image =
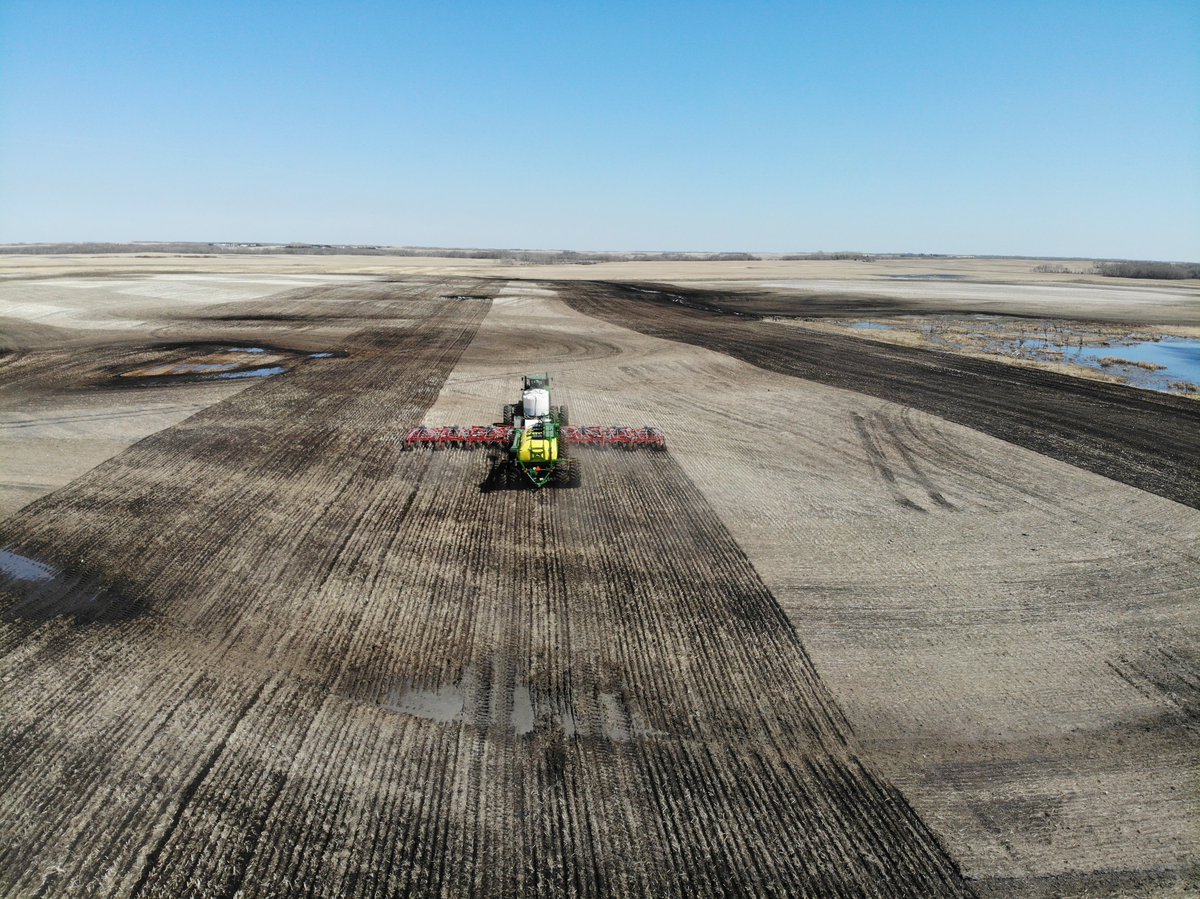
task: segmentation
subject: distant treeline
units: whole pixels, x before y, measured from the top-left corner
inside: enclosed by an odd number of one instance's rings
[[[1093,273],[1113,277],[1147,279],[1200,279],[1200,263],[1174,263],[1142,261],[1098,262],[1093,269]]]
[[[285,244],[173,242],[119,243],[91,242],[68,244],[25,244],[0,246],[0,254],[69,255],[149,253],[195,255],[356,255],[398,257],[429,257],[495,260],[526,264],[587,264],[618,261],[756,261],[763,257],[743,252],[705,253],[671,252],[643,252],[621,253],[507,249],[469,249],[430,247],[395,247],[375,245],[336,245],[293,243]]]
[[[335,245],[294,243],[284,244],[205,242],[157,242],[115,243],[89,242],[88,243],[26,244],[0,246],[0,254],[118,254],[141,253],[199,255],[354,255],[407,257],[426,256],[491,259],[514,258],[522,255],[524,251],[397,247],[374,245]]]
[[[877,257],[859,252],[817,252],[815,253],[793,254],[781,255],[780,259],[789,261],[798,260],[843,260],[865,262],[874,262]],[[905,256],[918,254],[900,254]]]
[[[115,243],[90,242],[86,243],[22,244],[0,246],[0,254],[69,255],[148,253],[194,255],[232,254],[241,255],[349,255],[478,259],[505,261],[517,264],[590,264],[609,262],[665,261],[669,262],[708,261],[734,262],[741,261],[760,261],[765,258],[789,260],[849,260],[871,262],[875,257],[859,252],[821,252],[763,256],[745,252],[583,252],[564,250],[472,249],[434,247],[398,247],[375,245],[336,245],[299,243],[277,244],[218,242],[161,242]]]
[[[1045,263],[1035,266],[1033,270],[1039,273],[1070,274],[1094,274],[1111,277],[1143,279],[1162,279],[1175,280],[1200,278],[1200,263],[1176,263],[1145,261],[1096,262],[1089,267],[1072,268],[1058,263]]]
[[[481,249],[292,243],[282,244],[227,242],[151,242],[117,243],[89,242],[0,245],[0,255],[30,254],[37,255],[155,254],[198,256],[219,255],[355,255],[389,257],[425,257],[493,260],[505,263],[532,265],[572,264],[593,264],[607,262],[664,262],[717,261],[728,262],[774,260],[795,261],[849,261],[869,263],[882,259],[930,259],[953,258],[940,254],[908,253],[871,254],[855,251],[816,252],[760,255],[747,252],[584,252],[565,250]],[[1044,262],[1034,267],[1035,273],[1094,274],[1112,277],[1155,279],[1200,279],[1200,264],[1144,261],[1112,261],[1066,260],[1085,263],[1076,269],[1058,262]],[[1010,257],[976,256],[981,259]]]

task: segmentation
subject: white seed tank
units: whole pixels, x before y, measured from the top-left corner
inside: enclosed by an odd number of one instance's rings
[[[541,388],[533,388],[523,392],[522,398],[524,418],[542,418],[549,415],[549,391]]]

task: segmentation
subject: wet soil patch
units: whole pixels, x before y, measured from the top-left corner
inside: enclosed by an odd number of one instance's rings
[[[711,314],[756,319],[767,317],[810,318],[816,317],[837,318],[856,318],[905,314],[914,311],[919,305],[912,300],[882,295],[837,293],[768,291],[746,288],[716,291],[673,284],[585,282],[596,284],[605,283],[633,299],[641,299],[654,304],[668,304]]]
[[[634,289],[627,285],[595,282],[562,286],[561,297],[576,310],[652,336],[681,341],[731,355],[765,369],[867,394],[919,409],[1085,469],[1200,509],[1200,405],[1194,400],[948,353],[879,343],[852,336],[810,331],[709,311],[704,306],[719,307],[727,301],[719,291],[683,306],[662,295]]]
[[[785,288],[771,285],[722,287],[717,289],[652,282],[573,282],[601,284],[653,302],[666,302],[715,313],[739,313],[745,317],[793,318],[798,319],[885,317],[907,315],[961,317],[974,314],[997,314],[994,302],[983,298],[972,300],[942,296],[934,292],[927,296],[875,294],[866,286],[858,293],[830,292],[810,288],[803,282],[794,282],[794,287]],[[1098,304],[1084,316],[1077,310],[1056,315],[1053,309],[1026,312],[1005,310],[1002,314],[1011,319],[1041,319],[1123,324],[1133,328],[1144,324],[1134,307]],[[879,285],[883,288],[912,279],[887,279]],[[945,283],[945,279],[926,279],[932,283]],[[564,289],[572,285],[564,281]]]
[[[345,357],[347,352],[339,350],[308,352],[264,344],[193,342],[177,342],[125,352],[121,360],[106,367],[108,377],[98,386],[113,387],[160,387],[183,383],[261,378],[282,374],[311,360]]]
[[[4,549],[0,554],[0,620],[8,622],[42,622],[57,618],[69,618],[76,625],[125,621],[140,616],[145,610],[143,603],[124,595],[120,591],[100,583],[95,578],[77,574],[40,560]]]

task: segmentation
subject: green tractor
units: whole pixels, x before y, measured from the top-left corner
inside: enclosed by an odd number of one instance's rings
[[[475,425],[466,427],[421,425],[410,429],[404,439],[405,448],[424,447],[435,449],[446,447],[472,448],[486,445],[490,451],[490,465],[481,489],[486,492],[507,489],[580,486],[581,478],[577,461],[568,454],[569,447],[666,450],[665,435],[655,427],[593,426],[569,426],[567,407],[550,405],[550,379],[548,375],[526,375],[523,380],[521,400],[503,407],[503,424]]]
[[[580,486],[581,478],[576,460],[569,456],[567,443],[562,432],[569,420],[566,406],[553,406],[550,402],[550,379],[548,375],[526,375],[523,379],[522,393],[520,402],[506,405],[503,411],[504,424],[512,427],[512,440],[505,455],[494,457],[488,481],[497,488],[518,486],[527,482],[537,489],[549,485],[560,487]]]

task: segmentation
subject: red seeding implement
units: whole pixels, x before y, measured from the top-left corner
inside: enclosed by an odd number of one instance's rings
[[[457,426],[430,427],[423,425],[409,430],[405,439],[408,445],[442,445],[459,447],[479,445],[511,446],[516,427],[498,425],[461,427]],[[559,430],[560,439],[568,443],[583,445],[603,445],[623,447],[665,448],[665,435],[658,429],[649,427],[643,428],[592,426],[566,426]]]
[[[459,446],[484,445],[507,445],[511,443],[514,428],[507,426],[482,426],[460,427],[456,426],[430,427],[422,425],[409,431],[405,439],[408,445],[436,445]]]
[[[571,456],[570,447],[577,445],[665,449],[665,437],[658,429],[603,426],[569,426],[567,407],[550,405],[549,375],[525,376],[520,402],[504,405],[503,424],[465,427],[453,426],[435,427],[421,426],[410,430],[405,437],[406,446],[495,447],[484,488],[489,490],[507,487],[580,486],[581,476],[577,460]]]
[[[611,446],[665,448],[665,436],[660,430],[651,427],[641,428],[594,426],[575,427],[569,426],[563,429],[564,436],[568,443],[591,445],[607,445]]]

